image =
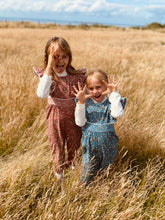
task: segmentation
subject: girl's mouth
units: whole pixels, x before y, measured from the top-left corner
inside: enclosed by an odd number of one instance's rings
[[[100,98],[101,94],[97,95],[99,96],[92,96],[97,99]]]
[[[60,71],[62,71],[64,67],[64,65],[57,65],[57,69]]]

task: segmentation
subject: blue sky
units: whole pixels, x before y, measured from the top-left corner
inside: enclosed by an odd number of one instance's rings
[[[91,23],[109,24],[116,25],[144,25],[144,26],[153,22],[157,22],[165,25],[165,0],[130,0],[132,1],[124,0],[61,0],[0,0],[0,20],[1,20],[7,17],[14,17],[21,20],[24,18],[29,18],[34,19],[37,21],[48,20],[52,20],[57,23],[60,21],[64,21],[68,23],[73,23],[75,22],[84,23],[82,22]]]

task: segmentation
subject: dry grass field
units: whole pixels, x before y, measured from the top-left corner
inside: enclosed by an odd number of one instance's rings
[[[79,28],[59,26],[46,28],[0,27],[0,34],[0,122],[0,219],[5,220],[69,220],[90,219],[121,220],[139,219],[148,220],[165,220],[165,118],[165,31],[140,30],[112,28]],[[53,175],[52,162],[45,122],[45,115],[47,100],[42,100],[37,97],[36,92],[38,81],[32,70],[33,66],[43,66],[44,48],[47,40],[53,36],[63,36],[71,45],[73,56],[73,65],[77,68],[85,67],[89,70],[93,68],[101,68],[109,74],[115,74],[121,81],[119,89],[121,95],[127,97],[128,101],[124,116],[116,123],[116,131],[119,138],[119,154],[115,163],[106,171],[97,177],[91,186],[85,188],[79,180],[81,169],[81,149],[75,171],[67,169],[62,182],[56,182]]]

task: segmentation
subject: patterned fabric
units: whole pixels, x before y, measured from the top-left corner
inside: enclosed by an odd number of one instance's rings
[[[59,173],[63,170],[65,166],[73,162],[74,157],[76,152],[80,146],[81,138],[82,134],[81,132],[81,128],[76,125],[74,115],[75,105],[74,96],[72,93],[73,89],[73,85],[78,86],[78,80],[83,87],[84,79],[84,75],[68,75],[64,77],[60,77],[60,83],[53,82],[50,89],[50,96],[48,99],[49,104],[47,110],[47,121],[48,135],[49,137],[51,150],[53,158],[53,164],[55,172]],[[68,157],[65,162],[65,142],[67,145],[67,151]]]
[[[86,112],[87,123],[82,128],[82,134],[83,132],[82,141],[83,154],[82,169],[81,180],[84,182],[89,183],[96,174],[98,170],[107,168],[111,164],[112,164],[117,156],[118,150],[118,138],[115,132],[114,123],[118,120],[111,116],[111,104],[107,98],[103,103],[94,103],[93,99],[88,99],[85,104]],[[121,98],[121,102],[124,110],[126,103],[126,98]]]
[[[51,151],[53,159],[53,163],[54,171],[60,174],[64,168],[73,162],[76,152],[80,146],[81,139],[82,135],[81,128],[76,125],[75,122],[74,112],[75,108],[75,97],[72,93],[73,89],[73,85],[78,86],[79,81],[82,87],[83,87],[85,76],[84,74],[80,74],[72,75],[68,74],[67,76],[61,77],[59,84],[52,80],[52,86],[51,84],[48,100],[47,114],[46,118],[47,122],[48,136],[49,138]],[[34,67],[33,70],[38,77],[42,77],[43,73],[43,69]],[[67,146],[67,159],[65,153],[65,143]]]

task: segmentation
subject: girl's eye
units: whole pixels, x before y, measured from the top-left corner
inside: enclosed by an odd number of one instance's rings
[[[93,91],[93,88],[89,88],[90,91]]]
[[[67,59],[68,57],[68,55],[64,55],[63,58],[63,59]]]
[[[59,55],[54,56],[55,59],[58,59],[59,57]]]

